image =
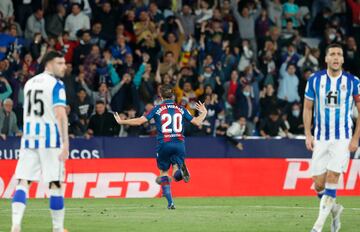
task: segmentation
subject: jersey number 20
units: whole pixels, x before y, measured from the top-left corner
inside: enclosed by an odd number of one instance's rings
[[[162,133],[173,133],[173,132],[177,133],[181,133],[182,131],[182,116],[180,113],[176,113],[173,115],[167,114],[163,114],[161,115],[162,127]],[[172,128],[169,127],[170,124],[172,124]]]
[[[30,116],[32,112],[37,116],[43,116],[44,112],[44,104],[41,98],[41,96],[43,92],[43,90],[33,90],[35,91],[30,90],[26,93],[27,99],[27,115]]]

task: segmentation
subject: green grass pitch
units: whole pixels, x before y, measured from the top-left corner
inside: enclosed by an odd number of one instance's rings
[[[69,232],[116,232],[120,231],[131,232],[146,232],[177,231],[187,232],[206,231],[223,232],[227,231],[246,232],[309,232],[316,218],[318,211],[318,200],[314,197],[242,197],[232,198],[175,198],[177,209],[171,211],[166,209],[166,199],[66,199],[66,219],[65,224]],[[51,231],[51,222],[47,199],[30,199],[28,203],[23,222],[23,232],[34,232]],[[359,231],[360,225],[360,197],[339,197],[338,201],[344,205],[345,209],[342,215],[342,232],[352,232]],[[11,215],[11,200],[0,199],[0,232],[6,232],[10,231]],[[330,231],[330,216],[323,231],[324,232]]]

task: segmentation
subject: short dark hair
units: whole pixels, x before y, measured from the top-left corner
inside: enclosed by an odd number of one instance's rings
[[[45,54],[41,62],[41,66],[44,68],[46,67],[47,63],[48,63],[55,59],[56,58],[62,58],[64,57],[62,53],[55,51],[49,51],[49,52]]]
[[[165,99],[171,99],[174,95],[174,93],[173,86],[168,84],[166,85],[161,86],[160,91],[161,97]]]
[[[343,49],[342,45],[337,43],[333,43],[331,44],[326,47],[325,54],[327,55],[330,48],[339,48]]]
[[[105,102],[102,100],[97,100],[95,104],[96,105],[101,104],[105,105]]]

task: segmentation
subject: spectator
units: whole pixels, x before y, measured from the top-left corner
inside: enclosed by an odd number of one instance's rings
[[[195,30],[196,16],[192,14],[192,11],[190,6],[188,5],[183,5],[182,9],[181,14],[177,15],[177,16],[179,19],[184,28],[185,37],[186,36],[194,35],[195,34]]]
[[[256,5],[256,9],[255,9],[251,12],[248,6],[244,6],[241,10],[241,15],[238,11],[237,1],[235,0],[231,0],[232,4],[233,14],[236,20],[239,31],[240,37],[241,39],[245,39],[249,41],[254,51],[257,52],[257,46],[255,32],[255,21],[261,13],[260,8],[260,4],[258,0],[255,1]]]
[[[236,146],[239,150],[243,150],[243,144],[237,140],[236,141],[235,137],[244,137],[246,134],[246,129],[247,131],[246,124],[246,118],[244,117],[240,117],[239,119],[233,122],[226,132],[226,137],[229,142]]]
[[[263,119],[268,117],[273,109],[277,109],[279,107],[276,95],[274,93],[274,88],[272,84],[269,84],[265,86],[260,98],[260,110],[261,108],[260,114],[260,118]]]
[[[291,109],[291,113],[290,111],[287,117],[287,121],[289,124],[289,132],[294,135],[304,135],[304,129],[303,120],[301,112],[301,106],[299,103],[295,102],[292,106]]]
[[[189,111],[192,115],[194,114],[196,109],[195,104],[198,100],[198,97],[202,95],[204,91],[203,86],[201,85],[195,90],[193,90],[192,83],[190,82],[186,82],[184,83],[182,89],[179,85],[179,81],[180,83],[181,76],[179,75],[177,79],[177,82],[174,89],[177,101],[177,103],[189,110]]]
[[[110,2],[106,1],[104,1],[101,5],[101,6],[95,8],[93,20],[100,23],[102,27],[101,34],[101,35],[105,40],[109,40],[110,41],[115,39],[114,32],[116,25],[117,20],[117,16],[115,12],[112,8]]]
[[[65,61],[68,63],[72,63],[73,61],[73,57],[75,48],[79,45],[79,42],[77,41],[73,41],[69,40],[69,33],[65,31],[58,37],[58,41],[56,45],[55,44],[55,48],[57,51],[61,51],[64,55]],[[79,58],[78,56],[77,58]]]
[[[65,25],[64,30],[69,32],[69,39],[72,40],[77,40],[77,36],[76,35],[79,30],[89,30],[90,28],[90,21],[88,16],[84,14],[81,10],[80,4],[76,3],[72,3],[71,14],[67,16],[66,20],[65,21]]]
[[[86,130],[89,122],[89,119],[93,111],[94,106],[93,105],[86,92],[84,88],[80,88],[77,93],[77,97],[72,102],[71,108],[72,110],[76,115],[79,120],[80,125],[79,126],[81,129],[82,133],[85,133]]]
[[[72,73],[73,69],[73,68],[71,63],[66,63],[66,70],[64,78],[62,80],[64,83],[65,88],[66,92],[66,98],[68,102],[69,103],[71,104],[76,98],[76,92],[78,88],[78,84],[75,79],[76,79],[75,75]]]
[[[255,100],[251,95],[251,86],[247,84],[242,88],[238,88],[236,93],[236,97],[235,104],[233,110],[233,116],[236,120],[236,118],[245,117],[247,122],[246,123],[246,127],[247,129],[246,134],[249,135],[254,135],[255,129],[255,127],[259,119],[259,110],[258,105]]]
[[[64,29],[64,25],[65,21],[66,11],[65,7],[61,4],[58,4],[56,7],[57,12],[48,16],[45,21],[45,26],[47,35],[53,37],[57,38],[60,36]]]
[[[95,112],[90,118],[89,122],[88,129],[85,135],[86,138],[90,138],[93,136],[113,136],[117,134],[118,132],[118,127],[113,115],[113,114],[107,111],[105,103],[100,100],[96,102],[95,108]]]
[[[44,11],[43,13],[43,9],[37,9],[27,20],[25,32],[25,38],[29,40],[31,40],[34,36],[36,33],[40,33],[42,37],[46,40],[48,39],[48,37],[45,30],[45,21],[43,17]]]
[[[288,133],[288,130],[284,122],[281,118],[277,109],[274,109],[267,118],[266,118],[261,121],[259,131],[260,129],[260,135],[263,137],[268,138],[278,136],[280,135],[280,129],[282,129],[287,137]]]
[[[91,35],[91,40],[90,42],[93,46],[94,44],[98,45],[101,49],[104,49],[107,43],[107,40],[103,37],[101,32],[102,30],[102,24],[99,22],[94,22],[92,26]]]
[[[242,43],[242,51],[240,56],[240,60],[238,66],[238,70],[241,72],[245,70],[245,68],[249,66],[254,60],[254,52],[250,47],[249,41],[247,40],[243,40]]]
[[[276,27],[281,28],[282,22],[282,5],[281,0],[265,0],[265,1],[267,5],[267,9],[269,16],[274,25],[275,23]]]
[[[162,75],[166,73],[169,73],[170,75],[174,74],[177,69],[176,59],[175,61],[174,57],[174,53],[172,51],[168,51],[167,53],[166,51],[164,58],[163,57],[164,62],[162,63],[160,63],[159,68],[160,74]]]
[[[81,38],[80,43],[74,50],[72,63],[75,71],[79,71],[78,70],[79,65],[84,63],[84,60],[86,57],[91,51],[92,46],[90,42],[91,40],[90,30],[89,32],[88,30],[86,31],[81,32]]]
[[[124,35],[118,35],[116,41],[116,43],[111,47],[111,51],[112,55],[114,58],[119,60],[123,63],[125,63],[125,58],[127,54],[132,54],[132,50],[128,44],[127,43]]]
[[[207,130],[207,134],[215,136],[215,130],[216,120],[218,115],[222,110],[218,100],[218,95],[213,93],[214,94],[208,94],[205,96],[204,103],[208,112],[208,113],[204,121],[204,124],[206,124],[208,128]]]
[[[156,27],[154,23],[151,21],[149,16],[147,12],[143,11],[140,14],[139,19],[140,21],[136,23],[135,22],[134,29],[137,40],[136,42],[139,44],[144,41],[145,41],[145,38],[151,38],[149,39],[153,41],[149,41],[149,43],[155,43],[155,37],[154,35],[156,31]]]
[[[12,93],[12,89],[9,83],[6,78],[2,77],[0,77],[0,101],[2,102],[9,97]],[[0,70],[2,69],[5,64],[3,63],[6,61],[0,61]]]
[[[281,65],[280,72],[280,76],[278,94],[278,98],[283,101],[282,105],[287,105],[288,103],[292,103],[296,101],[300,101],[300,97],[298,93],[298,90],[299,80],[296,74],[296,68],[294,64],[289,63],[289,62],[291,58],[289,56],[288,59]]]
[[[356,76],[360,76],[360,52],[357,46],[357,44],[354,38],[355,37],[348,37],[346,41],[346,44],[344,50],[344,68],[354,75]]]
[[[11,45],[15,42],[16,38],[7,34],[3,33],[0,33],[0,60],[3,60]]]
[[[13,4],[12,0],[1,0],[0,3],[0,12],[2,16],[2,18],[8,21],[9,19],[14,17],[14,11]]]
[[[284,3],[283,8],[283,17],[282,26],[285,27],[288,19],[291,19],[293,23],[293,26],[296,28],[300,26],[300,16],[301,16],[298,5],[294,3],[296,1],[294,0],[288,0],[288,2]]]
[[[173,53],[173,57],[175,61],[178,61],[181,49],[181,47],[185,39],[184,30],[179,19],[175,19],[175,22],[179,29],[179,35],[177,40],[175,33],[171,32],[166,35],[168,39],[164,40],[163,35],[164,37],[164,33],[159,30],[161,29],[158,29],[157,36],[157,38],[163,49],[165,54],[165,56],[169,50]]]
[[[68,118],[68,130],[69,136],[70,138],[74,138],[77,136],[82,136],[84,135],[84,131],[82,131],[81,125],[78,117],[76,113],[73,112],[70,105],[67,105],[66,110],[66,111]]]
[[[0,109],[0,137],[4,140],[6,140],[7,136],[12,136],[16,135],[17,136],[21,136],[22,133],[20,131],[17,125],[17,119],[16,115],[13,111],[13,101],[8,98],[4,100],[2,109]]]

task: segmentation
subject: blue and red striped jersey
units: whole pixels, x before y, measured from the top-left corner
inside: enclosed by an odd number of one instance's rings
[[[189,121],[193,120],[193,116],[189,113],[187,109],[177,104],[172,100],[164,100],[162,103],[156,106],[145,116],[148,121],[154,118],[157,130],[157,139],[159,143],[174,142],[184,141],[183,128],[184,123],[183,118]]]

